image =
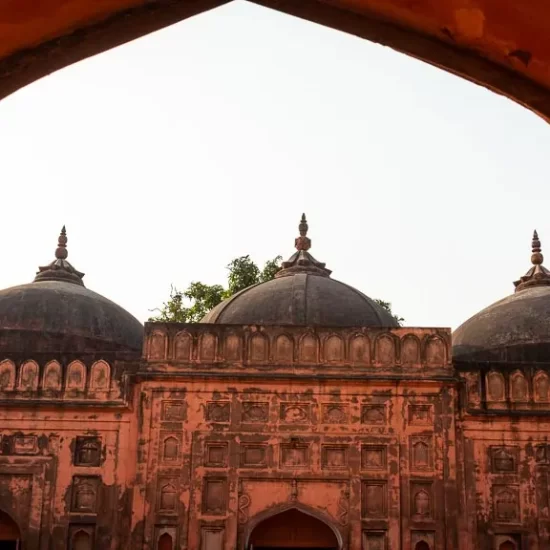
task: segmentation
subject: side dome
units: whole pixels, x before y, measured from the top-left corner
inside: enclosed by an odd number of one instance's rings
[[[331,271],[326,268],[324,263],[319,262],[308,252],[311,246],[311,241],[307,236],[308,226],[304,214],[299,226],[300,236],[294,241],[297,250],[290,259],[282,264],[282,268],[273,280],[248,287],[214,307],[201,321],[202,323],[235,324],[326,326],[340,327],[344,326],[371,327],[397,327],[398,323],[390,313],[376,302],[357,290],[330,277]]]
[[[550,354],[550,272],[544,267],[540,241],[535,230],[532,243],[532,266],[526,274],[514,283],[515,293],[487,307],[469,319],[453,332],[453,358],[462,361],[547,361]]]
[[[66,232],[63,227],[58,243],[55,260],[47,266],[41,267],[33,282],[0,291],[0,350],[11,353],[33,354],[48,353],[140,352],[143,338],[143,325],[128,312],[110,300],[86,288],[82,280],[84,274],[78,271],[67,261]]]

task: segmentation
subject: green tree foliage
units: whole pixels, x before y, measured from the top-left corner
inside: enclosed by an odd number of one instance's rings
[[[191,323],[199,322],[207,313],[222,301],[252,285],[269,281],[273,279],[280,268],[282,257],[278,256],[271,260],[267,261],[262,270],[246,255],[233,260],[227,265],[228,273],[227,289],[220,285],[209,285],[199,282],[192,282],[185,291],[180,291],[172,285],[169,299],[162,307],[154,310],[159,314],[148,321]],[[373,300],[389,312],[401,327],[404,319],[392,313],[391,303],[377,299]]]
[[[391,303],[389,302],[384,301],[380,299],[374,299],[375,302],[389,312],[393,317],[398,324],[399,326],[403,326],[404,320],[405,319],[393,313],[391,305]]]
[[[199,322],[207,313],[223,300],[254,284],[265,282],[273,279],[280,268],[282,257],[278,256],[266,263],[262,270],[246,255],[233,260],[227,265],[228,273],[227,289],[220,285],[209,285],[199,282],[192,282],[185,291],[180,291],[172,285],[169,299],[162,307],[154,310],[159,314],[148,321],[191,323]]]

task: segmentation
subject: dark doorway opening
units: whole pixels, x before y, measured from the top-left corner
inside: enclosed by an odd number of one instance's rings
[[[291,509],[268,518],[257,525],[250,535],[249,550],[338,550],[339,544],[334,531],[324,522],[310,515],[295,509]]]
[[[7,514],[0,510],[0,550],[19,550],[20,532],[18,527],[14,520]]]

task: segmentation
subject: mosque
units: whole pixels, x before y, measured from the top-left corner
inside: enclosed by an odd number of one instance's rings
[[[0,291],[0,550],[540,550],[550,548],[549,489],[550,433],[550,271],[545,268],[537,233],[532,240],[531,268],[515,284],[514,293],[471,317],[459,329],[400,327],[387,311],[356,289],[334,279],[329,269],[311,255],[307,222],[303,216],[294,252],[273,280],[246,289],[214,308],[199,324],[141,323],[127,311],[84,286],[84,275],[68,262],[66,230],[62,230],[53,262],[39,269],[33,282]]]

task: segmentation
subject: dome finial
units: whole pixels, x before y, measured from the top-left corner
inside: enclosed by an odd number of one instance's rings
[[[295,239],[295,248],[300,251],[301,250],[308,251],[311,247],[311,239],[307,238],[308,226],[305,213],[303,213],[301,219],[299,226],[299,232],[300,236]]]
[[[521,277],[518,281],[514,282],[516,288],[516,292],[532,286],[545,286],[550,285],[550,272],[542,265],[544,258],[542,253],[541,244],[537,231],[534,229],[532,240],[532,249],[531,262],[533,265],[525,275]]]
[[[67,247],[66,246],[68,240],[66,234],[66,228],[64,224],[58,238],[58,246],[55,252],[55,257],[58,259],[66,259],[68,255]]]
[[[65,225],[63,225],[58,240],[58,245],[55,251],[55,260],[46,266],[39,267],[39,271],[36,275],[34,282],[47,281],[59,281],[72,283],[84,286],[82,279],[84,274],[75,269],[67,260],[68,255],[67,246],[68,239],[67,238]]]
[[[277,278],[302,273],[307,273],[326,277],[330,277],[331,271],[326,268],[324,263],[318,261],[308,252],[311,247],[311,240],[307,235],[309,227],[307,221],[305,213],[303,213],[299,225],[299,232],[300,236],[295,239],[295,247],[297,251],[291,257],[288,261],[282,263],[282,268],[276,275]]]
[[[542,265],[544,257],[541,252],[541,243],[539,239],[538,234],[536,230],[534,230],[532,241],[532,251],[531,262],[535,265]]]

